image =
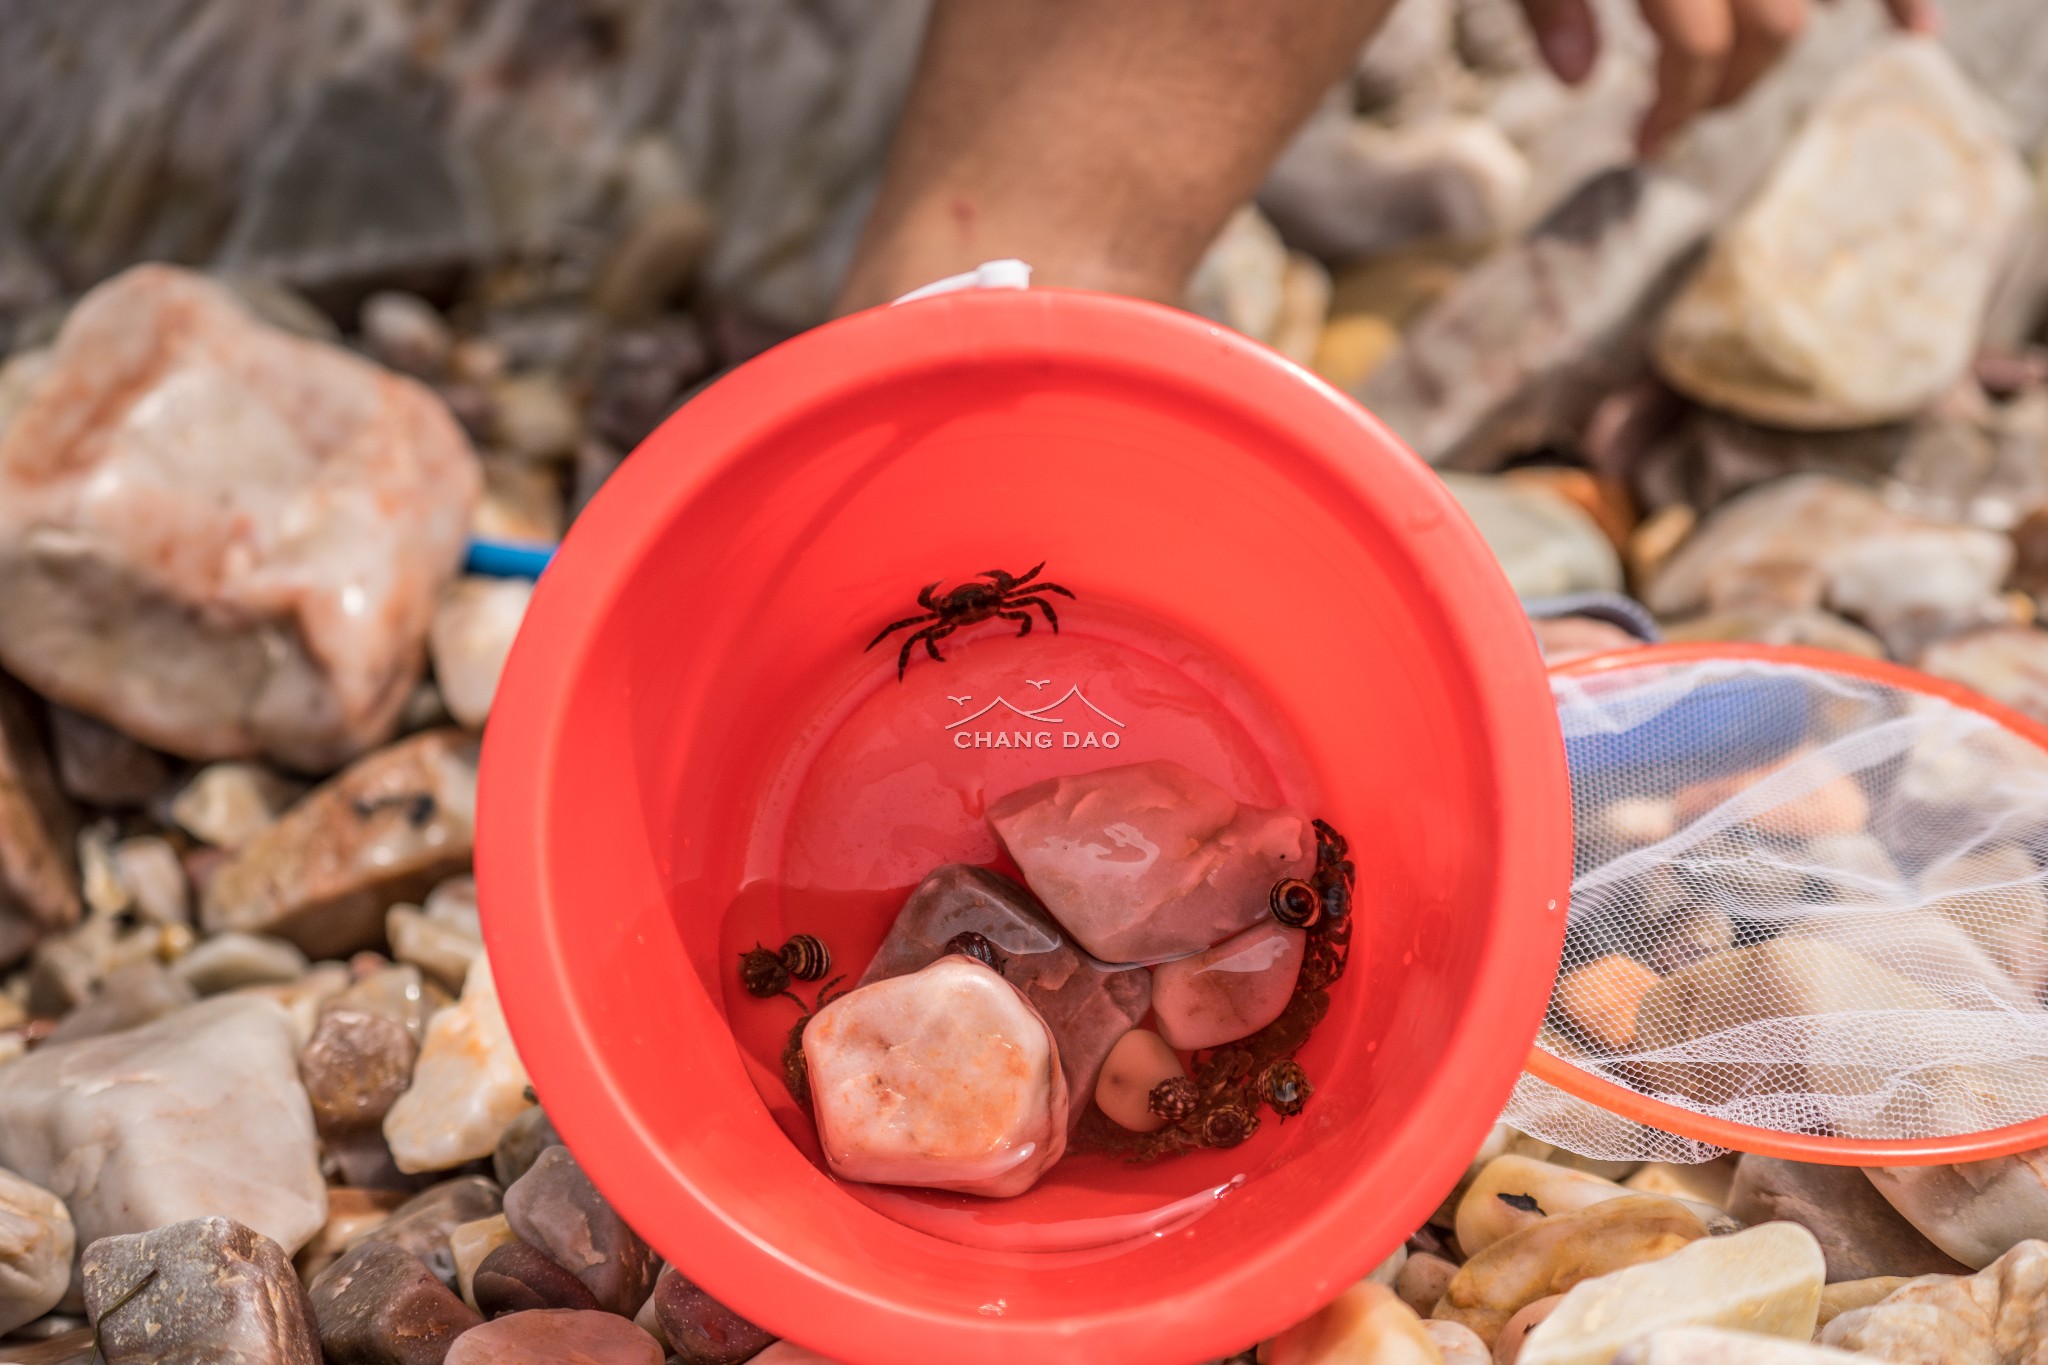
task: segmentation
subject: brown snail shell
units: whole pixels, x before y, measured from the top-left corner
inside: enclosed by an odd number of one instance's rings
[[[1261,1073],[1258,1083],[1259,1093],[1268,1106],[1284,1118],[1299,1115],[1314,1092],[1314,1087],[1305,1070],[1298,1062],[1288,1059],[1272,1063]]]
[[[1185,1076],[1167,1078],[1154,1086],[1148,1095],[1147,1106],[1150,1112],[1170,1124],[1181,1123],[1192,1115],[1196,1107],[1198,1096],[1193,1082]]]
[[[743,986],[749,994],[759,998],[771,998],[787,991],[790,983],[790,973],[777,953],[762,946],[758,946],[741,954],[740,976]]]
[[[1232,1148],[1249,1139],[1259,1128],[1259,1120],[1256,1113],[1239,1101],[1231,1100],[1219,1105],[1204,1115],[1201,1124],[1201,1137],[1205,1145],[1215,1148]]]
[[[830,969],[831,959],[829,951],[821,940],[811,934],[797,934],[788,939],[779,951],[779,960],[790,976],[802,981],[810,982],[822,979]]]
[[[1284,926],[1294,928],[1307,928],[1313,926],[1320,917],[1322,909],[1322,897],[1310,882],[1297,878],[1287,878],[1276,883],[1270,892],[1269,907],[1275,920]]]

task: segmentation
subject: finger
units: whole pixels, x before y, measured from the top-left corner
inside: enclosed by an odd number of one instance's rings
[[[1577,84],[1589,75],[1598,56],[1599,44],[1598,28],[1589,0],[1522,0],[1522,5],[1539,49],[1551,70],[1567,84]]]
[[[1734,35],[1732,50],[1714,102],[1725,105],[1737,99],[1780,58],[1803,31],[1809,14],[1805,0],[1734,0],[1732,12]]]
[[[1897,24],[1908,31],[1932,36],[1940,30],[1940,12],[1933,0],[1885,0],[1886,7]]]
[[[1677,129],[1714,101],[1733,46],[1733,21],[1728,0],[1640,0],[1644,16],[1660,43],[1656,96],[1639,132],[1639,145],[1644,155],[1653,155]]]

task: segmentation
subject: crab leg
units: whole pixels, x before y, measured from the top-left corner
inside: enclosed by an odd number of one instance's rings
[[[1018,607],[1036,606],[1042,611],[1055,632],[1059,632],[1059,624],[1057,615],[1050,603],[1036,596],[1029,596],[1021,598],[1014,599],[1011,605]]]
[[[900,620],[887,626],[871,641],[865,650],[871,650],[891,633],[899,629],[924,622],[938,619],[938,612],[930,612]]]

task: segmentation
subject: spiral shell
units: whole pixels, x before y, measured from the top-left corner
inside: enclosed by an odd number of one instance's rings
[[[1314,1092],[1314,1087],[1302,1065],[1292,1060],[1281,1060],[1270,1065],[1261,1073],[1258,1083],[1259,1093],[1269,1107],[1284,1118],[1298,1115]]]
[[[952,937],[945,945],[946,952],[970,957],[1000,974],[1003,970],[1005,962],[988,938],[978,932],[964,931]]]
[[[1250,1138],[1259,1128],[1259,1119],[1250,1107],[1237,1100],[1230,1100],[1219,1105],[1204,1115],[1201,1122],[1201,1137],[1204,1145],[1215,1148],[1233,1148]]]
[[[740,976],[743,986],[750,995],[765,999],[787,992],[790,982],[790,973],[777,953],[758,944],[755,948],[741,954]]]
[[[781,964],[793,978],[807,982],[821,980],[830,969],[831,956],[824,943],[812,934],[796,934],[786,941],[778,955]]]
[[[1276,883],[1269,894],[1269,907],[1275,920],[1284,926],[1292,928],[1307,928],[1315,924],[1322,912],[1323,898],[1312,884],[1299,878],[1287,878]]]
[[[1170,1124],[1182,1123],[1194,1112],[1197,1102],[1197,1092],[1191,1080],[1184,1076],[1167,1078],[1154,1086],[1148,1095],[1147,1106],[1150,1112]]]

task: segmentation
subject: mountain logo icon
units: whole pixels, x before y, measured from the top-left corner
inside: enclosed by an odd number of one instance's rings
[[[1124,722],[1112,716],[1087,698],[1078,685],[1072,685],[1052,702],[1043,702],[1034,697],[1032,706],[1019,706],[1000,695],[973,712],[947,725],[946,730],[960,729],[995,712],[1010,714],[1039,724],[1066,725],[1072,719],[1086,721],[1086,716],[1079,714],[1082,708],[1119,729],[1125,728]],[[1067,707],[1068,702],[1078,703],[1077,707]],[[1056,714],[1065,708],[1068,714]]]

